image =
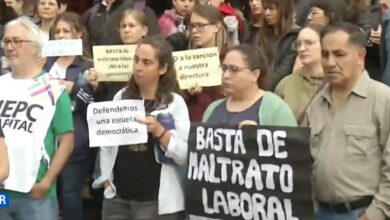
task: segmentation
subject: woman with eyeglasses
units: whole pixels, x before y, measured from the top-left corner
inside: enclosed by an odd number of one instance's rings
[[[225,94],[228,98],[221,99],[214,102],[209,106],[203,116],[203,122],[210,124],[218,124],[237,125],[241,127],[245,125],[267,125],[290,126],[297,126],[296,121],[289,107],[283,100],[273,93],[268,91],[270,74],[266,60],[260,51],[247,44],[244,44],[234,47],[229,50],[224,58],[222,66],[223,74],[223,86]]]
[[[307,19],[310,24],[320,25],[322,26],[326,26],[333,23],[342,21],[343,19],[343,12],[345,11],[346,5],[344,1],[345,0],[312,0],[310,4],[310,11],[308,16]]]
[[[209,5],[198,5],[194,7],[190,20],[189,29],[190,41],[189,49],[204,48],[217,47],[221,58],[225,52],[228,45],[226,30],[223,20],[223,18],[218,9]],[[190,115],[191,122],[200,122],[204,111],[210,103],[222,97],[222,95],[218,87],[213,87],[203,88],[198,85],[193,85],[193,87],[187,90],[188,96],[186,100]]]
[[[298,121],[302,121],[304,112],[313,97],[324,83],[323,69],[321,63],[321,53],[320,34],[322,26],[310,24],[300,31],[297,39],[294,43],[293,46],[297,53],[301,63],[302,63],[303,67],[297,70],[292,74],[285,77],[281,81],[276,87],[275,93],[281,97],[289,105],[293,112],[295,117]]]
[[[264,12],[264,16],[263,18],[264,24],[261,31],[259,39],[259,47],[266,53],[268,60],[268,65],[271,69],[272,77],[271,89],[274,89],[278,82],[284,77],[292,72],[296,59],[296,52],[292,47],[292,43],[296,40],[300,27],[294,24],[293,16],[294,12],[293,7],[294,7],[293,0],[262,0]]]

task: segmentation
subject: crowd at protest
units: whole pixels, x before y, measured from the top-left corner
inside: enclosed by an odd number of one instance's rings
[[[386,0],[96,0],[0,0],[1,75],[0,81],[0,194],[7,193],[11,206],[0,209],[0,220],[98,220],[161,220],[214,219],[219,214],[216,208],[202,215],[188,211],[193,207],[198,210],[203,202],[193,203],[187,198],[188,187],[186,183],[190,155],[189,145],[195,142],[191,136],[202,135],[193,127],[200,125],[222,128],[206,133],[205,144],[217,151],[227,130],[233,128],[249,134],[247,127],[292,128],[286,135],[303,133],[305,127],[311,128],[307,138],[311,175],[303,181],[311,183],[310,208],[299,210],[292,204],[293,214],[280,214],[267,199],[268,211],[258,209],[250,215],[245,215],[246,205],[238,204],[243,217],[225,217],[221,219],[296,219],[297,213],[313,213],[312,220],[390,220],[390,87],[390,1]],[[131,127],[129,122],[144,125],[146,142],[130,144],[110,144],[96,143],[91,135],[90,107],[101,102],[117,103],[127,100],[142,100],[145,114],[141,117],[131,116],[114,120],[115,123],[128,123],[130,128],[115,130],[116,134],[142,132]],[[115,73],[105,73],[97,63],[98,47],[113,48],[106,53],[124,53],[133,48],[131,75],[125,75],[125,80],[114,80]],[[81,50],[79,55],[46,56],[44,52],[48,41],[79,40]],[[91,113],[113,115],[138,108],[110,106],[106,105],[101,110],[95,109]],[[234,134],[234,154],[246,152],[239,132]],[[235,213],[229,203],[236,200],[228,194],[225,215]],[[178,68],[180,53],[188,61],[187,69]],[[279,133],[275,132],[273,138],[276,156],[281,143],[276,140]],[[214,207],[224,207],[222,202],[214,198]],[[299,141],[287,141],[291,151]],[[107,130],[100,130],[102,136],[114,134]],[[190,73],[202,68],[214,71]],[[252,199],[253,210],[261,202]],[[283,157],[281,153],[272,159],[276,161]],[[195,59],[205,59],[204,63],[195,63]],[[200,57],[196,51],[208,51]],[[233,176],[238,175],[235,169],[232,161]],[[196,173],[198,168],[194,165],[190,170]],[[220,62],[211,62],[212,56]],[[284,207],[290,207],[284,199]],[[230,140],[223,145],[230,146]]]

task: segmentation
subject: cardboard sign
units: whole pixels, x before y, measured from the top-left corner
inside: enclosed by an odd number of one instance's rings
[[[177,72],[177,78],[181,89],[188,89],[192,87],[197,84],[200,86],[205,87],[216,86],[221,85],[222,81],[222,71],[220,67],[220,62],[218,49],[216,48],[210,48],[198,49],[182,51],[174,52],[173,54],[175,61],[175,68]]]
[[[117,45],[113,46],[93,46],[93,52],[94,62],[95,68],[98,73],[98,81],[113,81],[111,82],[120,81],[128,81],[132,73],[133,67],[133,58],[135,53],[136,45]]]

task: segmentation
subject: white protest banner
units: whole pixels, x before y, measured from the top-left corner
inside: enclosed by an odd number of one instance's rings
[[[216,86],[221,85],[222,81],[222,71],[220,67],[220,62],[218,48],[214,47],[215,48],[207,48],[173,52],[173,56],[175,61],[175,68],[177,72],[177,78],[181,89],[187,89],[192,87],[197,84],[200,86],[205,87]]]
[[[106,146],[127,145],[146,143],[148,137],[146,125],[136,122],[137,117],[145,118],[144,100],[120,100],[118,101],[111,101],[94,103],[89,105],[87,111],[87,118],[89,131],[90,147]]]
[[[46,57],[68,56],[74,56],[83,55],[83,50],[82,41],[81,39],[78,39],[74,40],[51,40],[46,42],[43,48],[43,55]]]
[[[137,45],[114,45],[112,46],[93,46],[93,52],[94,62],[95,68],[98,73],[98,81],[128,81],[132,73],[133,65],[133,59]]]

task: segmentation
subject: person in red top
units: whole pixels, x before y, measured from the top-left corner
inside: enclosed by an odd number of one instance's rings
[[[232,7],[223,0],[207,0],[207,2],[208,4],[218,8],[221,14],[225,17],[230,16],[234,16],[238,22],[238,27],[237,29],[240,36],[240,39],[244,34],[244,22],[243,15],[240,15],[238,11],[233,7]],[[229,28],[229,24],[227,24],[228,26]]]
[[[226,28],[223,22],[223,17],[216,8],[209,5],[196,5],[191,15],[189,27],[188,26],[190,42],[189,49],[218,47],[221,58],[226,51],[228,46],[228,41],[226,35]],[[193,85],[187,92],[186,102],[188,107],[191,122],[200,122],[204,112],[208,106],[210,104],[214,101],[223,97],[219,87],[208,87],[203,88],[198,85]]]

